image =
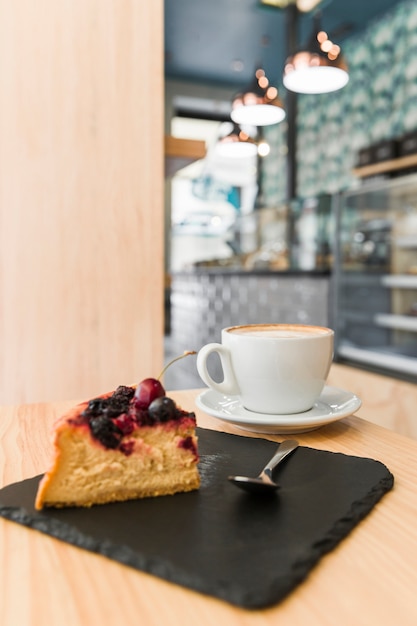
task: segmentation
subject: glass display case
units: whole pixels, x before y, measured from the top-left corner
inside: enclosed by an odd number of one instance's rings
[[[359,364],[381,371],[416,381],[417,373],[417,175],[412,174],[401,178],[369,182],[358,189],[340,194],[335,198],[336,206],[335,291],[334,325],[335,329],[335,360]]]
[[[291,268],[305,270],[330,270],[332,258],[332,252],[331,245],[334,239],[334,224],[332,206],[332,196],[325,194],[314,197],[292,200],[291,205],[289,231]]]

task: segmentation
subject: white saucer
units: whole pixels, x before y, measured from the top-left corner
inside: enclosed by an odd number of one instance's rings
[[[244,408],[237,396],[226,396],[210,389],[205,390],[196,399],[197,406],[210,415],[249,431],[267,434],[278,434],[307,432],[341,419],[352,414],[360,408],[362,402],[355,394],[335,387],[326,386],[311,410],[302,413],[283,415],[273,415],[253,412]]]

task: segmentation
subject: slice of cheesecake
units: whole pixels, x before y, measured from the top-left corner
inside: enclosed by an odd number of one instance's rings
[[[173,400],[165,395],[156,398],[146,407],[135,397],[135,386],[119,386],[115,392],[98,397],[76,406],[55,423],[53,431],[53,458],[51,466],[40,481],[35,504],[36,509],[73,506],[84,507],[116,501],[173,494],[198,489],[200,485],[195,415],[178,407]]]

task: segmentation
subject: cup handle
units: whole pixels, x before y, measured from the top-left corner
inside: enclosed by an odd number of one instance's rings
[[[234,395],[240,393],[234,374],[229,350],[221,344],[217,343],[210,343],[201,348],[197,356],[197,361],[196,361],[198,373],[206,385],[218,392],[225,395],[229,394]],[[207,357],[213,353],[218,353],[222,365],[224,380],[221,382],[214,381],[207,370]]]

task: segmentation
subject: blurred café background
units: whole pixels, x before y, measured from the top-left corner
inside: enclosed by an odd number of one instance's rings
[[[396,380],[415,392],[417,357],[417,6],[416,0],[349,0],[154,0],[150,3],[87,0],[64,3],[42,0],[35,6],[28,0],[10,3],[0,0],[1,62],[0,245],[0,400],[1,404],[84,398],[158,373],[167,358],[220,339],[220,328],[233,324],[260,322],[292,322],[332,326],[336,333],[335,361],[347,375],[346,386],[358,394],[375,374],[375,388],[389,395]],[[202,386],[191,357],[166,372],[167,389]]]
[[[165,3],[165,131],[170,137],[189,142],[191,164],[169,174],[166,197],[168,222],[166,344],[173,353],[219,339],[221,328],[232,324],[275,321],[328,325],[336,329],[336,360],[415,381],[417,366],[417,182],[417,61],[414,52],[417,41],[417,2],[344,3],[340,1],[295,3],[279,0],[243,2],[196,3],[184,1]],[[311,87],[306,73],[299,86],[285,87],[291,61],[290,55],[318,51],[317,34],[325,50],[337,50],[332,69],[347,76],[340,84],[332,74],[329,84],[321,88],[316,73]],[[244,98],[256,94],[260,108],[261,80],[278,91],[281,119],[250,125],[250,114],[242,115]],[[205,157],[192,160],[192,147],[205,149]],[[230,133],[243,133],[250,141],[230,141]],[[244,119],[237,130],[233,124]]]

